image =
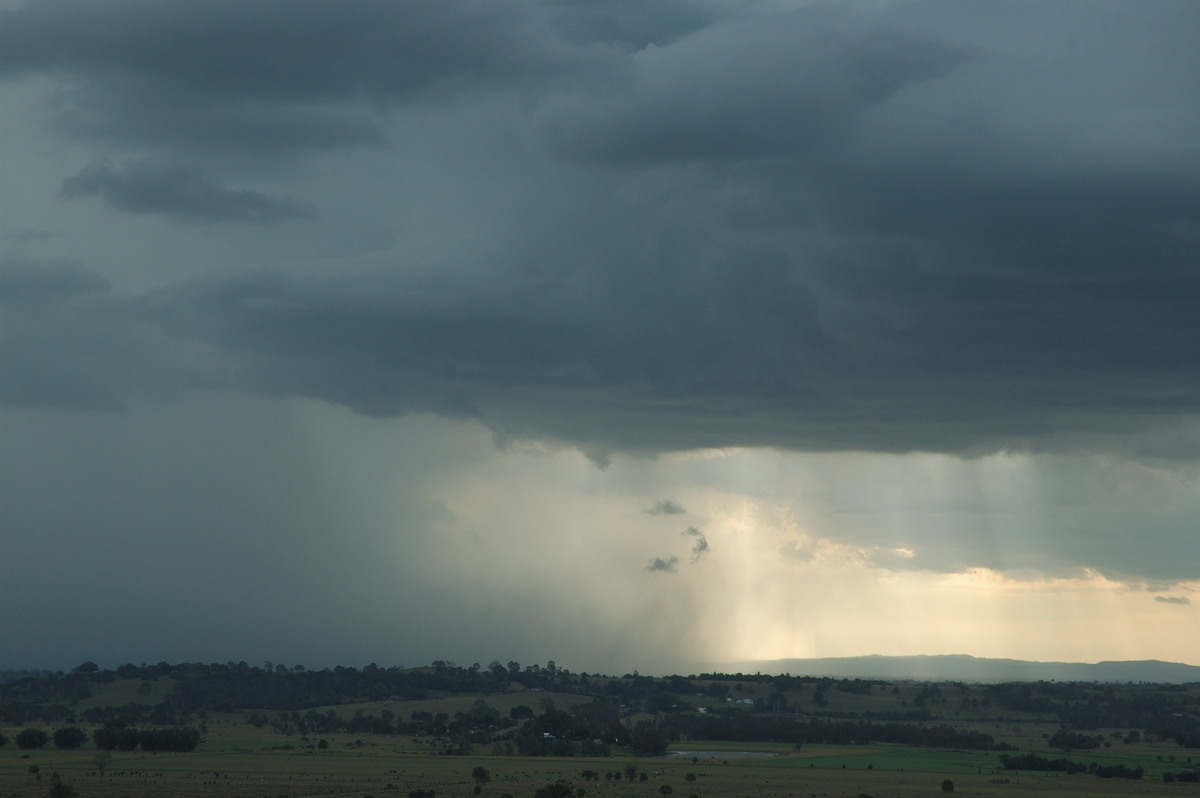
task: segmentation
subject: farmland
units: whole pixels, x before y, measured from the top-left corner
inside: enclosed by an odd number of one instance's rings
[[[1150,685],[979,685],[903,683],[837,683],[817,678],[733,674],[684,677],[603,676],[539,671],[484,680],[482,671],[446,665],[409,671],[344,669],[326,678],[259,668],[230,672],[205,666],[176,666],[31,677],[1,686],[0,798],[74,794],[82,798],[161,796],[250,798],[341,797],[527,798],[560,782],[560,795],[593,798],[788,796],[930,796],[953,784],[954,795],[1200,795],[1200,783],[1164,782],[1164,774],[1190,774],[1200,749],[1188,745],[1200,689]],[[98,750],[94,732],[123,723],[130,729],[199,729],[201,741],[192,751]],[[86,731],[88,741],[76,749],[21,748],[15,740],[28,727],[51,733],[67,727]],[[1081,772],[1003,769],[1002,757],[1028,756],[1030,762],[1069,761]],[[529,755],[548,742],[607,755]],[[697,728],[731,728],[742,739],[710,739],[682,731]],[[264,685],[258,705],[223,706],[225,700],[250,695],[248,684]],[[1063,724],[1086,715],[1104,721],[1139,719],[1144,723]],[[1119,767],[1142,778],[1100,778]],[[333,684],[353,690],[328,704]],[[281,707],[302,693],[311,701]]]

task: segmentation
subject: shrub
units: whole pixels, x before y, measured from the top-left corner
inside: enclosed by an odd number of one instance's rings
[[[52,738],[56,747],[61,750],[72,750],[77,749],[83,745],[88,739],[88,734],[81,729],[76,727],[63,727],[54,732]]]
[[[537,789],[534,798],[572,798],[574,791],[573,785],[561,780],[554,782]]]
[[[50,798],[73,798],[76,794],[74,789],[70,784],[63,782],[58,773],[53,773],[51,777],[51,784],[47,793]]]
[[[18,734],[15,739],[18,747],[29,750],[40,749],[46,745],[50,738],[48,734],[43,730],[31,727],[24,730]]]

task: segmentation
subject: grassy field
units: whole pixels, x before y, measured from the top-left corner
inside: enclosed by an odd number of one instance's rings
[[[490,745],[479,745],[467,756],[441,755],[442,741],[408,735],[286,734],[247,723],[251,711],[207,714],[205,738],[197,751],[184,754],[100,753],[89,743],[77,751],[21,750],[12,741],[22,726],[0,728],[10,743],[0,749],[0,798],[38,798],[49,795],[54,773],[81,798],[300,798],[306,796],[406,798],[419,789],[440,798],[475,798],[472,769],[478,766],[490,771],[479,798],[531,798],[539,787],[563,779],[588,798],[748,798],[762,796],[785,798],[909,797],[942,795],[943,781],[952,780],[955,796],[1129,796],[1200,795],[1200,784],[1163,782],[1161,774],[1189,768],[1193,753],[1170,742],[1122,743],[1128,729],[1103,729],[1108,746],[1068,753],[1049,749],[1047,740],[1059,723],[1028,713],[1005,712],[1003,718],[970,704],[979,689],[943,686],[944,697],[929,706],[936,722],[984,732],[1025,752],[1088,763],[1146,768],[1143,780],[1101,779],[1093,775],[1001,771],[997,752],[884,745],[806,745],[797,750],[790,745],[698,740],[682,740],[671,747],[692,757],[572,759],[493,756]],[[869,696],[825,689],[823,711],[835,713],[880,713],[909,711],[920,699],[921,686],[902,684],[874,689]],[[399,718],[418,712],[451,715],[468,710],[478,695],[432,696],[420,701],[375,701],[326,707],[345,717],[391,712]],[[169,682],[119,679],[76,707],[158,702],[168,696]],[[539,712],[551,704],[561,709],[591,699],[577,694],[518,689],[485,697],[505,717],[511,708],[524,704]],[[802,712],[815,704],[812,688],[787,693],[787,705]],[[729,692],[731,700],[766,698],[767,687],[749,683]],[[696,708],[728,703],[707,694],[682,698]],[[624,774],[628,765],[636,768],[639,776],[631,781]],[[599,779],[585,780],[584,771],[598,771]],[[631,723],[649,716],[627,715]]]
[[[1124,746],[1116,752],[1080,753],[1071,759],[1145,766],[1148,774],[1142,781],[1102,779],[1087,774],[1067,775],[999,771],[997,753],[897,746],[812,746],[796,751],[789,746],[692,740],[673,748],[706,752],[703,757],[639,759],[628,758],[578,759],[432,755],[423,741],[404,736],[357,738],[330,736],[328,749],[316,749],[314,740],[277,734],[250,726],[231,716],[209,719],[209,733],[198,751],[185,754],[112,753],[103,771],[99,771],[95,749],[21,751],[11,743],[0,750],[0,798],[25,798],[47,795],[54,772],[82,798],[177,796],[184,798],[264,798],[404,796],[416,790],[433,790],[437,798],[474,798],[473,767],[482,765],[492,776],[479,793],[484,798],[529,798],[539,786],[562,779],[584,789],[587,798],[652,798],[669,785],[672,796],[706,798],[883,796],[901,797],[942,795],[942,781],[952,779],[955,795],[985,796],[1062,795],[1099,796],[1200,795],[1200,785],[1162,783],[1162,771],[1182,769],[1184,761],[1177,746]],[[648,779],[627,781],[623,770],[631,764]],[[596,770],[601,778],[585,782],[582,772]],[[753,758],[737,755],[746,751],[772,755]],[[18,729],[3,729],[10,739]]]

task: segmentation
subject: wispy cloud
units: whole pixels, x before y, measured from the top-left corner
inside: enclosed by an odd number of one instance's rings
[[[673,500],[670,499],[658,500],[652,507],[642,511],[649,515],[678,515],[683,514],[687,511],[683,507]]]
[[[1191,605],[1191,599],[1186,596],[1165,596],[1159,595],[1154,598],[1156,602],[1168,604],[1181,605]]]
[[[139,160],[118,165],[106,160],[92,164],[63,183],[62,192],[65,197],[98,196],[109,206],[126,212],[159,214],[190,221],[215,222],[236,222],[260,224],[310,217],[311,213],[299,204],[255,191],[230,189],[200,170],[176,164]]]
[[[645,567],[646,572],[653,572],[676,573],[679,561],[678,557],[672,556],[666,559],[660,558],[652,558]]]
[[[706,537],[700,530],[695,527],[688,527],[681,535],[693,538],[694,542],[692,548],[691,559],[693,563],[699,560],[702,555],[709,551],[709,544]]]

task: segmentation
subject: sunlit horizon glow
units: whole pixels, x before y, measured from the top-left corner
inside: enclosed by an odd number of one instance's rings
[[[458,430],[479,443],[474,462],[440,490],[444,514],[436,533],[447,540],[447,576],[460,569],[476,574],[478,591],[531,596],[521,602],[551,601],[590,620],[579,625],[609,640],[615,633],[652,649],[655,637],[676,655],[640,663],[618,658],[630,669],[792,658],[876,655],[953,654],[1046,661],[1090,661],[1151,658],[1187,662],[1197,660],[1197,644],[1179,631],[1195,615],[1187,597],[1200,587],[1195,580],[1176,580],[1154,585],[1104,574],[1087,564],[1086,550],[1076,565],[1055,564],[1049,572],[1028,568],[1025,557],[995,556],[994,530],[1013,531],[1011,514],[1032,519],[1045,499],[1027,472],[1045,468],[1037,456],[1005,454],[967,460],[941,455],[910,457],[864,454],[803,454],[743,448],[640,459],[618,458],[599,469],[578,452],[540,447],[496,450],[468,425]],[[923,540],[920,519],[929,507],[942,516],[963,482],[979,484],[1001,522],[976,514],[971,522],[984,541],[978,555],[1014,565],[1009,571],[930,555],[945,541],[942,529]],[[843,489],[851,476],[875,481],[872,498],[905,488],[907,500],[859,507],[857,491]],[[686,529],[702,530],[709,548],[693,560]],[[680,514],[652,515],[654,504],[667,496]],[[676,558],[671,571],[649,572],[647,563]],[[1078,485],[1077,490],[1102,494],[1106,485]],[[1037,546],[1033,535],[1004,545]],[[880,484],[880,475],[891,473],[898,484]],[[1177,603],[1154,600],[1163,594],[1180,597]],[[905,539],[903,547],[873,541]],[[970,530],[951,530],[957,540]],[[638,622],[619,632],[630,617]]]

